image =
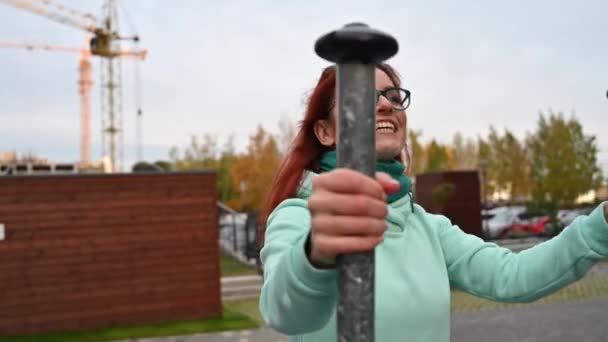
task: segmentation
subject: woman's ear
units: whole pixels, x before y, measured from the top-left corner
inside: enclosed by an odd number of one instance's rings
[[[317,138],[322,145],[329,147],[333,147],[335,144],[335,131],[332,125],[326,120],[319,120],[315,122],[313,127],[314,133]]]

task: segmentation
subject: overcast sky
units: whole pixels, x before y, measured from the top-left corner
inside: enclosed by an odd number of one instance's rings
[[[148,58],[141,66],[142,73],[144,157],[149,160],[166,159],[170,146],[186,146],[192,134],[216,133],[222,143],[230,133],[235,134],[237,149],[242,150],[258,124],[272,131],[278,131],[278,119],[285,114],[295,121],[301,118],[303,99],[327,63],[314,54],[313,45],[318,36],[352,21],[361,21],[392,34],[399,41],[400,51],[389,62],[397,68],[412,93],[412,104],[408,112],[410,127],[423,132],[423,140],[436,139],[447,144],[457,130],[467,137],[487,136],[489,126],[509,129],[521,138],[536,127],[539,112],[560,111],[569,115],[574,112],[588,134],[596,134],[601,152],[599,157],[604,167],[608,169],[608,100],[605,95],[608,85],[608,2],[604,0],[586,1],[368,1],[199,1],[121,0],[120,5],[121,29],[126,35],[135,31],[141,36],[140,46],[149,50]],[[79,103],[77,84],[77,54],[39,51],[0,49],[0,151],[31,152],[54,160],[73,161],[79,159]],[[85,32],[0,3],[0,41],[17,41],[79,47],[85,39]],[[135,159],[135,75],[132,60],[123,63],[125,152],[128,163]],[[92,123],[93,159],[100,158],[99,62],[95,61]],[[100,16],[101,1],[56,0],[68,6]]]

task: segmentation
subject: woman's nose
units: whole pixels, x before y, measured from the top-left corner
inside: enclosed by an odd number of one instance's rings
[[[387,112],[392,111],[392,105],[390,101],[384,96],[379,94],[376,105],[376,110],[379,112]]]

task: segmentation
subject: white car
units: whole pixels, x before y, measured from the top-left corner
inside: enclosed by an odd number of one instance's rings
[[[502,207],[498,207],[488,210],[484,214],[483,228],[484,236],[488,239],[494,239],[500,237],[504,232],[510,228],[512,224],[518,221],[518,216],[526,211],[525,206],[506,206]]]
[[[579,208],[570,210],[562,210],[558,211],[557,217],[560,223],[563,227],[569,226],[576,218],[582,215],[587,215],[595,208],[591,207],[587,207],[583,208]]]

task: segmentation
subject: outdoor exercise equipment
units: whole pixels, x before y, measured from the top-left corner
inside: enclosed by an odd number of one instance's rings
[[[363,23],[350,23],[339,29],[326,34],[319,38],[315,45],[315,51],[320,57],[337,64],[336,100],[338,111],[338,127],[337,166],[357,170],[373,178],[375,174],[376,156],[375,146],[376,124],[375,114],[376,100],[375,70],[376,65],[393,56],[398,50],[398,43],[394,38]],[[369,252],[338,255],[336,262],[338,281],[337,325],[339,342],[374,342],[374,251]]]

